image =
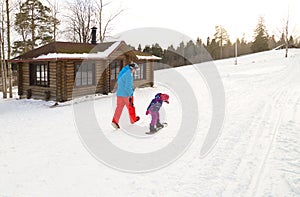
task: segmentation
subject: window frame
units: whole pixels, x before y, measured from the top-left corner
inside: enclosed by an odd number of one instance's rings
[[[115,59],[117,60],[113,60],[110,64],[110,80],[114,80],[117,81],[119,72],[120,72],[123,67],[123,60],[121,59]]]
[[[84,87],[95,86],[96,82],[95,77],[96,79],[96,65],[95,61],[86,61],[82,62],[76,62],[75,61],[74,66],[75,75],[74,73],[75,82],[74,80],[75,87]],[[91,74],[88,72],[91,72],[92,75],[88,75]],[[79,75],[80,73],[80,79],[79,77],[78,73]],[[81,81],[80,82],[80,83],[77,82]]]
[[[134,80],[146,80],[147,78],[146,74],[146,70],[148,62],[143,63],[139,64],[139,68],[135,71],[134,76]]]
[[[30,82],[30,86],[48,87],[50,87],[50,73],[49,62],[35,62],[29,64]]]

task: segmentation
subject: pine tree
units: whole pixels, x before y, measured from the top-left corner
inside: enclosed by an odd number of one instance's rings
[[[163,51],[159,44],[157,43],[154,45],[152,45],[151,50],[151,54],[152,54],[159,57],[163,57]]]
[[[138,47],[138,51],[140,51],[141,53],[142,49],[141,44],[139,44]]]
[[[220,48],[220,57],[222,60],[223,56],[223,48],[224,44],[228,42],[229,38],[229,36],[226,30],[223,26],[216,26],[215,29],[216,29],[216,33],[214,35],[215,41],[219,44]]]
[[[143,48],[143,52],[147,53],[151,53],[152,55],[152,51],[149,45],[146,45],[144,49]]]
[[[193,61],[193,60],[196,55],[196,47],[193,41],[191,39],[187,44],[184,49],[185,59],[186,57],[189,61]]]
[[[290,36],[288,43],[289,43],[289,47],[293,47],[295,45],[294,41],[293,36]]]
[[[275,37],[273,34],[270,38],[269,36],[268,43],[268,45],[270,49],[272,49],[276,47],[276,42]]]
[[[210,44],[210,37],[207,37],[206,47],[208,47]]]
[[[218,44],[215,39],[212,39],[209,43],[209,44],[206,48],[209,54],[211,55],[212,59],[218,59],[218,48],[219,48]]]
[[[184,57],[185,54],[184,53],[185,43],[182,41],[177,48],[176,51],[178,54]]]
[[[269,49],[268,46],[268,34],[265,25],[264,18],[260,16],[259,21],[254,33],[255,33],[255,38],[253,44],[252,42],[251,50],[254,52],[259,52],[264,51]]]
[[[245,34],[243,34],[243,37],[241,39],[240,46],[238,46],[238,50],[239,48],[238,53],[240,55],[249,54],[253,51],[251,51],[251,47],[252,43],[250,42],[248,43],[245,38]]]
[[[282,32],[280,40],[278,41],[278,45],[284,45],[285,43],[285,34],[283,33]]]
[[[14,42],[13,52],[14,54],[19,53],[23,53],[33,49],[38,46],[42,44],[46,44],[53,41],[53,34],[52,23],[59,21],[52,16],[51,15],[51,10],[49,7],[45,6],[38,0],[27,0],[19,6],[19,13],[16,14],[15,24],[15,28],[17,32],[21,35],[22,39],[23,40]]]

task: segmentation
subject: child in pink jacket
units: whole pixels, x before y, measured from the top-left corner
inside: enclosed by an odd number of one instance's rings
[[[156,132],[163,127],[164,127],[162,123],[161,125],[159,114],[159,111],[161,107],[163,102],[165,102],[169,104],[169,95],[161,93],[157,93],[159,94],[156,94],[154,99],[152,100],[147,109],[146,114],[146,115],[150,114],[152,118],[150,125],[150,133],[154,133]]]

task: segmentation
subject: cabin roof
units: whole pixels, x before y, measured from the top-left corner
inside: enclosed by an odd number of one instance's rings
[[[155,56],[151,54],[146,52],[142,52],[137,50],[134,50],[133,52],[136,56],[138,60],[160,60],[163,58],[156,56]]]
[[[98,58],[104,58],[111,54],[120,44],[122,42],[110,42],[95,44],[83,43],[61,42],[54,42],[50,43],[30,51],[13,59],[14,60],[18,60],[43,59],[64,58],[71,59],[75,58],[75,59],[87,57],[89,53],[90,54],[94,54],[92,55],[98,54]]]
[[[103,59],[108,58],[122,43],[129,47],[125,50],[130,52],[139,60],[158,60],[162,59],[151,54],[133,50],[123,41],[116,41],[114,42],[108,42],[96,44],[84,43],[60,42],[53,42],[40,47],[30,51],[11,60],[12,62],[35,61],[59,60],[72,60],[93,59]]]

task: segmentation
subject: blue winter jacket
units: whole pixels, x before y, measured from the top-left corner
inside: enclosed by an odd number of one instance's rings
[[[128,97],[133,96],[133,76],[130,69],[129,65],[128,65],[121,69],[121,70],[118,76],[118,80],[117,81],[118,85],[117,92],[117,96],[124,97]]]

